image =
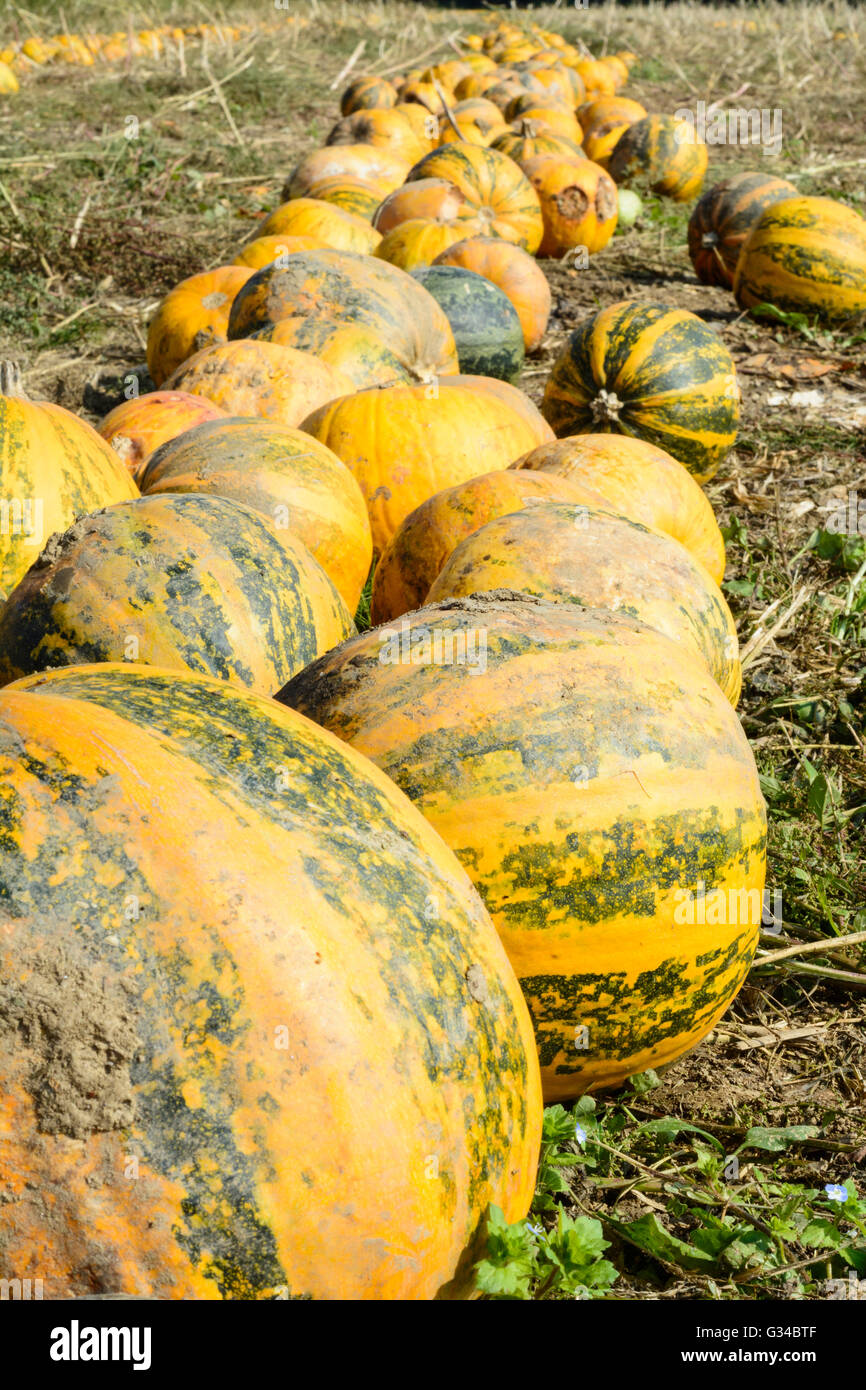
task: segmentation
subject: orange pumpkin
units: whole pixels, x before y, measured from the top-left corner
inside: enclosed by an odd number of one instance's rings
[[[500,79],[497,71],[494,67],[491,71],[474,72],[468,76],[461,79],[454,88],[454,96],[459,101],[472,98],[483,97],[488,90],[499,83]]]
[[[312,235],[269,235],[256,238],[246,244],[232,260],[231,264],[256,270],[299,251],[322,249],[327,243]]]
[[[471,222],[477,221],[477,212],[461,190],[444,178],[426,178],[410,183],[388,195],[382,202],[374,215],[373,226],[384,236],[398,226],[410,220],[423,219],[451,223],[459,219]]]
[[[608,157],[608,169],[616,182],[630,187],[634,184],[646,183],[654,193],[680,201],[688,201],[700,191],[709,158],[707,147],[689,122],[670,116],[649,115],[631,124],[622,134]]]
[[[367,501],[375,551],[381,551],[406,516],[434,493],[493,468],[504,468],[521,450],[520,440],[528,440],[530,448],[543,441],[543,433],[498,392],[445,378],[428,386],[400,386],[362,391],[327,404],[303,421],[302,428],[334,451],[352,471]]]
[[[210,400],[181,391],[158,391],[138,396],[123,402],[106,415],[98,427],[98,432],[132,473],[162,444],[200,423],[224,417],[225,412]]]
[[[571,140],[575,145],[579,145],[583,138],[582,129],[573,112],[556,105],[542,106],[534,103],[526,106],[518,118],[522,122],[530,122],[536,134],[540,131],[556,135]],[[515,127],[520,134],[521,126]]]
[[[638,102],[628,98],[613,96],[586,101],[577,108],[577,116],[582,128],[585,132],[600,126],[607,126],[614,123],[630,124],[645,117],[647,113],[646,109]]]
[[[445,249],[475,232],[483,232],[482,224],[463,221],[447,222],[432,219],[416,218],[402,222],[385,235],[373,254],[377,257],[410,272],[417,266],[427,266]]]
[[[590,58],[582,58],[575,65],[575,69],[583,80],[588,98],[599,96],[613,96],[617,88],[617,74],[603,61]]]
[[[284,201],[306,196],[313,185],[325,178],[342,176],[361,179],[377,189],[382,197],[402,184],[412,162],[381,148],[359,143],[328,146],[314,151],[302,159],[291,173],[282,191]]]
[[[534,253],[540,245],[543,225],[538,197],[519,167],[507,156],[495,149],[452,143],[431,152],[418,162],[409,173],[407,182],[430,178],[443,178],[454,184],[487,230]]]
[[[182,364],[167,382],[167,388],[187,391],[213,401],[229,414],[239,416],[259,416],[292,426],[296,425],[318,406],[353,389],[353,384],[345,375],[310,354],[269,342],[244,339],[205,348]]]
[[[551,293],[548,281],[539,265],[526,251],[497,237],[472,236],[461,240],[442,251],[434,260],[433,264],[459,266],[482,275],[500,288],[512,302],[520,320],[526,352],[533,351],[541,342],[546,330],[551,308]]]
[[[326,145],[366,144],[385,149],[401,158],[416,161],[423,151],[414,128],[400,107],[356,112],[339,120],[328,134]]]
[[[382,330],[360,323],[341,323],[329,318],[312,315],[308,317],[288,318],[255,331],[252,337],[309,353],[343,373],[358,390],[377,385],[390,385],[414,380],[413,375],[389,347]]]
[[[514,128],[496,137],[492,143],[494,148],[506,154],[516,162],[524,172],[529,161],[541,155],[554,155],[571,162],[585,157],[580,145],[565,137],[559,136],[535,122],[517,121]]]
[[[442,98],[436,88],[431,82],[419,79],[407,82],[400,87],[400,105],[419,104],[429,113],[439,115],[443,110]]]
[[[438,142],[439,119],[437,115],[431,112],[422,104],[415,102],[400,103],[397,109],[402,113],[414,131],[419,147],[424,154],[435,147]]]
[[[189,277],[170,291],[160,303],[149,325],[146,350],[149,373],[157,387],[161,386],[182,362],[207,345],[225,343],[230,309],[236,294],[254,272],[250,267],[230,265]]]
[[[544,234],[538,255],[561,258],[568,250],[583,246],[590,254],[599,251],[608,243],[616,227],[618,215],[618,199],[616,185],[604,169],[587,159],[574,163],[566,163],[553,156],[539,156],[527,163],[526,172],[539,197],[544,223]]]
[[[397,100],[397,92],[394,86],[384,78],[372,77],[361,77],[354,80],[344,91],[340,101],[340,111],[344,117],[358,110],[375,109],[386,109],[395,105]]]
[[[312,199],[329,203],[360,218],[369,223],[382,199],[378,189],[364,180],[343,175],[338,175],[322,179],[311,186],[308,196]]]
[[[380,237],[367,220],[331,203],[310,197],[301,197],[282,204],[257,227],[254,240],[266,236],[293,235],[312,236],[332,249],[370,254],[378,244]]]

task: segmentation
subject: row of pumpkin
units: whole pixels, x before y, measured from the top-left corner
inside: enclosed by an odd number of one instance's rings
[[[37,1266],[48,1298],[103,1291],[167,1297],[460,1297],[470,1293],[489,1203],[518,1220],[532,1199],[543,1099],[567,1099],[676,1058],[706,1035],[743,980],[755,948],[765,867],[766,817],[753,758],[734,709],[741,681],[735,629],[721,593],[725,544],[698,479],[710,476],[736,437],[738,394],[733,364],[717,336],[693,315],[652,305],[618,303],[586,320],[552,370],[541,413],[505,376],[463,373],[451,317],[416,276],[362,249],[286,248],[259,268],[241,264],[166,297],[149,332],[148,361],[161,392],[125,403],[95,431],[58,407],[27,402],[11,368],[0,373],[3,493],[44,503],[48,545],[30,566],[24,525],[7,545],[0,616],[0,881],[11,926],[0,936],[0,1115],[8,1141],[0,1252],[21,1278]],[[474,198],[490,214],[482,251],[493,263],[541,270],[509,232],[532,207],[515,164],[505,215],[497,179]],[[498,60],[524,62],[557,37],[500,24],[479,46]],[[370,631],[357,633],[352,618],[374,553]],[[482,188],[468,140],[432,152],[462,158],[468,187]],[[524,313],[522,337],[540,332]]]

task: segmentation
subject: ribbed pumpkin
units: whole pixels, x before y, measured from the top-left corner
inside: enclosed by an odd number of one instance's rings
[[[422,606],[441,569],[460,543],[496,517],[515,512],[539,499],[559,501],[576,506],[605,508],[604,496],[577,481],[549,472],[513,471],[514,466],[475,477],[434,494],[406,517],[383,552],[374,573],[371,603],[371,620],[376,626]]]
[[[558,104],[541,105],[537,101],[525,103],[514,119],[530,123],[532,127],[538,130],[571,140],[575,145],[580,145],[584,134],[572,110],[564,109]]]
[[[432,151],[416,164],[407,177],[407,182],[428,178],[444,178],[455,185],[488,231],[535,253],[540,245],[543,228],[540,206],[534,190],[515,162],[498,150],[453,143]]]
[[[493,142],[493,147],[509,156],[525,171],[527,163],[532,159],[541,155],[555,155],[564,159],[577,160],[585,157],[580,146],[572,141],[554,134],[535,123],[521,122],[516,123],[516,128],[496,138]]]
[[[573,116],[572,102],[561,93],[520,91],[507,105],[504,113],[507,121],[512,122],[516,121],[532,108],[543,112],[550,110],[564,110]]]
[[[366,219],[328,202],[310,197],[300,197],[283,204],[268,216],[256,229],[255,240],[267,236],[294,235],[312,236],[331,249],[366,254],[372,252],[379,243],[380,236]]]
[[[232,264],[248,268],[254,271],[297,252],[328,248],[328,243],[319,236],[282,234],[261,236],[247,243],[233,259]]]
[[[326,145],[365,144],[387,150],[399,158],[413,162],[419,158],[421,149],[415,130],[399,105],[389,109],[376,109],[356,112],[343,118],[334,125],[326,139]]]
[[[551,308],[551,291],[546,277],[536,261],[523,249],[496,237],[473,236],[456,243],[439,254],[434,260],[433,265],[458,266],[484,276],[501,289],[515,307],[521,325],[526,352],[534,350],[541,342],[547,327]]]
[[[618,184],[645,184],[656,194],[668,196],[677,201],[688,201],[697,195],[703,182],[708,160],[707,147],[689,123],[671,116],[649,115],[631,125],[624,131],[607,160],[608,171]]]
[[[402,222],[384,235],[374,253],[376,257],[408,271],[420,266],[428,266],[444,250],[474,231],[482,231],[481,223],[461,221],[451,223],[433,219],[415,218]]]
[[[253,273],[250,267],[231,265],[193,276],[181,282],[161,301],[149,325],[147,340],[147,359],[149,374],[159,388],[181,364],[198,351],[213,344],[225,343],[230,310],[236,294]]]
[[[485,135],[492,135],[500,132],[504,125],[502,113],[495,104],[481,97],[459,101],[452,106],[451,111],[456,121],[460,124],[466,121],[472,122]]]
[[[370,223],[374,214],[382,199],[378,188],[361,179],[343,175],[335,175],[318,181],[311,186],[308,196],[313,199],[329,203]]]
[[[702,660],[727,698],[735,705],[740,694],[741,676],[736,630],[730,611],[715,581],[678,541],[606,508],[540,499],[516,512],[493,518],[459,543],[445,562],[426,598],[428,603],[504,588],[555,601],[623,613],[674,640],[684,654]]]
[[[817,197],[794,197],[772,204],[761,215],[746,239],[736,267],[733,288],[739,306],[749,309],[766,301],[781,309],[815,316],[829,326],[857,320],[866,313],[866,220],[851,209],[833,199]]]
[[[231,417],[194,428],[162,446],[140,467],[136,479],[142,493],[149,496],[167,493],[202,493],[231,498],[261,514],[281,534],[284,530],[301,540],[340,593],[349,611],[354,614],[372,561],[372,542],[365,502],[353,477],[335,454],[300,430],[263,420]]]
[[[684,466],[667,453],[643,440],[617,434],[587,434],[563,438],[538,447],[512,464],[512,470],[531,470],[564,479],[595,490],[617,512],[675,538],[696,557],[719,584],[725,572],[725,545],[707,495]]]
[[[599,98],[584,103],[579,106],[576,113],[584,133],[616,123],[630,124],[647,116],[647,111],[641,103],[628,98],[614,96]]]
[[[271,695],[293,673],[355,631],[352,620],[337,590],[303,544],[286,530],[279,534],[255,511],[226,497],[190,494],[138,498],[80,518],[65,533],[56,533],[0,610],[0,684],[43,669],[99,661],[130,660],[173,670],[198,671]]]
[[[701,320],[687,311],[657,304],[622,301],[599,312],[578,326],[552,369],[545,388],[542,411],[558,437],[583,433],[624,433],[659,446],[683,464],[702,482],[711,478],[735,441],[739,415],[739,391],[733,359],[719,336]]]
[[[14,587],[30,567],[53,532],[66,529],[79,515],[139,495],[127,467],[90,424],[54,403],[30,401],[23,392],[18,368],[10,362],[0,362],[0,600]]]
[[[334,451],[355,475],[367,502],[375,551],[381,552],[401,522],[414,508],[436,492],[497,467],[505,468],[516,456],[543,441],[542,429],[532,424],[528,416],[490,389],[444,379],[429,386],[399,386],[367,390],[337,400],[310,415],[301,427]]]
[[[290,426],[297,425],[312,409],[352,389],[352,382],[343,373],[309,353],[265,341],[246,339],[204,349],[182,364],[168,381],[166,386],[206,397],[231,415],[264,417]]]
[[[760,912],[739,922],[741,899],[705,924],[699,910],[688,921],[688,893],[750,890],[759,901],[765,874],[766,814],[752,754],[736,714],[706,669],[669,640],[624,615],[500,592],[423,607],[394,627],[366,632],[307,668],[278,697],[364,752],[407,792],[460,859],[484,899],[522,984],[535,1025],[547,1102],[621,1084],[628,1076],[676,1059],[706,1035],[739,988],[754,955]]]
[[[436,220],[449,224],[462,219],[475,226],[477,220],[477,212],[459,189],[445,178],[428,178],[409,183],[389,194],[381,203],[374,215],[373,224],[383,236],[407,221],[421,219]]]
[[[572,248],[583,247],[590,253],[597,253],[609,242],[617,226],[618,204],[616,185],[606,171],[587,158],[575,163],[565,162],[557,156],[541,155],[527,162],[525,171],[538,196],[543,217],[544,233],[538,252],[540,256],[560,258]]]
[[[454,335],[461,374],[476,374],[513,382],[518,377],[523,367],[525,354],[522,328],[517,312],[508,297],[487,278],[461,266],[418,265],[413,273],[446,312]]]
[[[533,1190],[541,1121],[538,1067],[526,1006],[489,918],[450,851],[389,779],[346,745],[268,699],[219,682],[123,664],[52,672],[15,685],[0,695],[0,799],[9,810],[0,855],[8,919],[0,943],[0,1120],[4,1137],[4,1192],[0,1228],[5,1269],[42,1278],[46,1299],[119,1294],[170,1299],[424,1300],[468,1295],[490,1202],[514,1222],[526,1215]]]
[[[285,319],[255,331],[252,337],[312,354],[326,364],[338,370],[351,381],[356,389],[414,381],[414,376],[390,349],[381,331],[363,324],[337,322],[329,318],[313,316]]]
[[[730,288],[742,245],[751,229],[766,208],[796,193],[796,187],[786,180],[757,173],[743,173],[723,180],[704,193],[695,206],[688,223],[688,249],[697,277],[702,283]]]
[[[133,474],[140,464],[162,444],[200,423],[225,417],[225,412],[211,401],[185,392],[159,391],[132,398],[114,408],[100,423],[98,432]]]
[[[284,202],[306,196],[313,185],[325,178],[340,176],[359,178],[378,187],[382,197],[401,185],[411,166],[411,161],[383,149],[360,143],[349,145],[329,146],[313,151],[302,159],[290,174],[282,191]]]
[[[340,100],[340,110],[343,117],[359,110],[374,109],[386,109],[395,105],[397,100],[397,89],[383,77],[361,77],[354,80],[344,91]]]
[[[314,316],[373,328],[384,338],[390,350],[413,377],[424,380],[457,371],[457,356],[452,331],[442,310],[417,281],[401,269],[375,258],[332,251],[296,254],[285,267],[266,267],[250,279],[248,292],[236,299],[229,325],[230,338],[241,337],[286,318]]]
[[[422,107],[429,113],[437,115],[442,112],[443,108],[442,98],[433,83],[420,78],[404,82],[400,87],[399,96],[401,107],[414,104]]]

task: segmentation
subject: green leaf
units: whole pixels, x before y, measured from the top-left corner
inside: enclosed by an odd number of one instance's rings
[[[816,1136],[820,1133],[819,1127],[811,1125],[801,1125],[782,1128],[753,1127],[748,1130],[739,1148],[756,1148],[772,1152],[780,1152],[794,1144]]]
[[[655,1213],[649,1213],[634,1221],[623,1223],[609,1218],[608,1224],[633,1245],[667,1265],[693,1270],[704,1270],[715,1263],[713,1257],[706,1252],[674,1236],[663,1227]]]
[[[723,1154],[725,1150],[721,1142],[715,1137],[699,1127],[689,1122],[672,1116],[650,1121],[640,1126],[640,1132],[660,1135],[668,1139],[673,1139],[681,1133],[688,1132],[699,1134],[708,1140],[718,1148]]]
[[[487,1257],[475,1265],[476,1284],[479,1290],[489,1296],[498,1298],[529,1299],[531,1282],[536,1270],[537,1248],[531,1232],[527,1228],[525,1222],[508,1224],[500,1207],[491,1204],[487,1222]]]
[[[650,1069],[644,1072],[633,1075],[628,1078],[628,1083],[637,1094],[643,1094],[661,1085],[661,1081],[655,1071]]]

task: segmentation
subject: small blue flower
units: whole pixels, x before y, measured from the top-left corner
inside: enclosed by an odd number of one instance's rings
[[[532,1223],[527,1222],[527,1229],[537,1236],[543,1235],[543,1228],[540,1224],[536,1226],[531,1224]]]
[[[575,1124],[575,1139],[578,1144],[584,1146],[587,1140],[587,1135],[584,1129],[579,1124]]]
[[[830,1201],[844,1203],[848,1201],[848,1193],[846,1188],[839,1184],[827,1183],[824,1189]]]

